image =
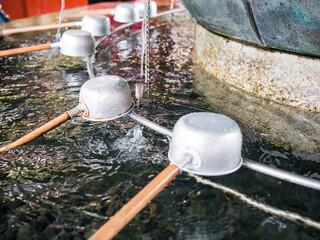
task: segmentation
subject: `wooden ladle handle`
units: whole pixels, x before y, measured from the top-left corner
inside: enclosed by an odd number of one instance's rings
[[[66,112],[56,118],[52,120],[40,127],[36,129],[17,140],[11,143],[0,148],[0,153],[1,153],[7,150],[21,145],[33,140],[34,139],[43,134],[54,128],[62,123],[66,121],[71,118],[70,117],[69,114]]]
[[[0,57],[14,55],[24,53],[36,51],[48,49],[51,49],[51,44],[49,43],[45,44],[43,44],[31,46],[19,48],[12,49],[0,51]]]
[[[51,24],[49,25],[45,25],[35,26],[20,28],[9,29],[5,29],[2,31],[2,35],[5,36],[17,33],[23,33],[37,31],[48,30],[53,29],[57,29],[59,28],[59,24]],[[65,23],[61,23],[61,28],[73,27],[77,26],[78,22],[69,22]]]
[[[107,222],[96,232],[88,240],[103,240],[112,239],[123,227],[143,209],[155,196],[175,178],[180,172],[179,168],[175,164],[170,164],[146,186],[125,205]]]
[[[107,8],[109,9],[104,9],[92,10],[80,11],[82,12],[73,15],[65,16],[65,19],[68,19],[81,18],[88,14],[94,14],[107,15],[111,14],[112,11],[114,11],[114,8]]]

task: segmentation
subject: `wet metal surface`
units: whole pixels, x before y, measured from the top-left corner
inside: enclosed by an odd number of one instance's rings
[[[78,116],[32,142],[0,155],[0,239],[86,239],[155,176],[169,164],[167,159],[169,140],[161,135],[134,122],[128,117],[102,123],[88,122]],[[295,149],[286,149],[272,144],[255,131],[251,121],[248,126],[239,114],[229,114],[240,109],[235,107],[242,99],[237,94],[224,95],[233,99],[221,98],[213,103],[197,86],[197,82],[212,77],[203,72],[198,72],[192,61],[193,33],[192,24],[183,17],[175,18],[173,23],[169,16],[151,24],[166,24],[151,31],[151,81],[142,98],[137,113],[170,129],[181,116],[196,111],[207,111],[227,114],[239,124],[244,135],[242,156],[307,176],[319,179],[320,169],[319,152],[312,154]],[[264,213],[216,190],[198,183],[186,174],[182,174],[162,192],[118,235],[116,239],[227,239],[319,239],[320,231]],[[79,91],[82,84],[88,80],[85,59],[63,56],[56,50],[46,50],[41,52],[9,57],[0,59],[0,145],[4,144],[17,138],[78,104]],[[285,210],[290,210],[319,221],[319,192],[304,188],[263,175],[241,167],[240,170],[228,176],[208,178],[238,190],[257,200]],[[140,34],[124,39],[117,34],[99,46],[94,67],[98,75],[109,73],[119,75],[127,80],[133,95],[137,85],[145,84],[140,77],[140,59],[141,41]],[[47,32],[12,36],[1,41],[0,47],[5,48],[49,41],[55,36],[55,30]],[[271,105],[261,105],[266,112]],[[252,109],[252,102],[248,101],[247,108]],[[217,88],[226,84],[221,81]],[[251,114],[258,114],[253,109]]]
[[[187,9],[198,22],[198,23],[214,32],[239,40],[255,44],[261,47],[273,48],[313,56],[320,57],[320,5],[318,0],[298,1],[300,0],[278,0],[274,1],[262,0],[225,0],[227,1],[213,0],[204,1],[200,0],[182,0]]]
[[[261,44],[253,25],[251,23],[250,15],[248,9],[246,5],[243,1],[236,0],[218,1],[215,0],[211,1],[193,1],[183,0],[182,2],[191,14],[199,23],[212,31],[238,39],[243,39],[248,42],[256,44]]]

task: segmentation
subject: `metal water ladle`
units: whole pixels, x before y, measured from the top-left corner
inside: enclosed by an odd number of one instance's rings
[[[110,33],[110,22],[109,18],[103,15],[99,14],[85,14],[87,15],[83,16],[82,21],[68,22],[59,24],[55,24],[36,26],[26,27],[22,28],[8,29],[4,29],[0,34],[0,36],[5,36],[17,33],[22,33],[38,31],[46,30],[59,29],[57,28],[81,27],[81,29],[89,32],[94,36],[95,36],[99,37]]]
[[[124,79],[116,75],[104,75],[89,80],[82,85],[79,94],[79,105],[68,111],[17,140],[0,148],[0,153],[21,145],[30,141],[47,132],[68,120],[80,114],[85,119],[91,121],[109,121],[127,115],[127,114],[135,120],[151,128],[158,132],[165,134],[170,134],[170,131],[165,128],[154,123],[136,114],[131,112],[134,106],[129,85]]]
[[[114,16],[114,20],[121,23],[134,23],[139,21],[139,16],[140,18],[139,12],[139,8],[137,8],[134,4],[128,3],[121,3],[123,4],[118,4],[115,9]]]
[[[102,37],[96,41],[96,47],[103,41],[110,36],[118,32],[127,28],[127,29],[131,27],[132,25],[143,21],[143,18],[139,18],[138,20],[134,22],[135,21],[125,23],[117,27],[108,35],[106,35]],[[157,14],[156,16],[152,17],[153,18],[164,16],[169,14],[173,14],[183,12],[187,10],[185,9],[181,8],[179,9],[175,9],[167,11],[162,12]],[[119,5],[121,5],[120,3]]]
[[[249,160],[241,158],[242,136],[239,126],[231,119],[223,115],[212,113],[192,113],[180,118],[172,131],[148,120],[131,111],[134,105],[128,83],[121,77],[114,75],[106,75],[89,80],[82,85],[79,96],[79,105],[55,119],[18,140],[10,144],[0,148],[0,152],[2,152],[32,140],[76,115],[80,113],[84,119],[91,121],[107,121],[127,115],[146,126],[162,134],[172,137],[169,150],[169,159],[172,163],[164,170],[143,189],[130,201],[112,218],[95,233],[90,239],[110,239],[114,236],[145,206],[169,183],[179,174],[181,170],[201,175],[212,176],[224,175],[235,171],[243,165],[247,167],[274,177],[314,189],[320,190],[320,181],[305,177]]]
[[[13,49],[0,51],[0,57],[36,51],[54,48],[60,48],[60,52],[65,55],[78,57],[82,57],[90,55],[94,53],[95,49],[95,40],[89,32],[80,30],[69,30],[64,32],[62,36],[60,41],[55,43],[49,43],[20,48]]]
[[[53,43],[44,44],[21,48],[19,48],[8,50],[0,51],[0,56],[6,56],[23,53],[48,49],[55,48],[59,48],[61,53],[68,56],[77,57],[87,57],[86,61],[87,63],[87,68],[90,78],[93,78],[94,76],[91,60],[91,56],[95,53],[95,40],[91,33],[83,30],[69,30],[64,32],[59,42]],[[108,28],[99,28],[91,29],[97,34],[102,34],[106,35],[110,33],[110,23]],[[90,21],[100,21],[99,18],[92,18],[89,15]],[[89,28],[89,24],[83,26],[84,29]]]
[[[81,30],[69,30],[63,33],[62,37],[59,42],[55,43],[51,43],[32,46],[22,48],[18,48],[9,50],[0,51],[0,57],[29,52],[42,50],[47,49],[56,48],[60,48],[60,52],[65,55],[69,56],[78,57],[87,57],[87,68],[90,78],[94,78],[94,74],[91,61],[91,57],[95,52],[95,37],[109,36],[110,32],[110,19],[105,16],[97,14],[88,14],[83,17],[81,24]]]
[[[123,3],[117,5],[114,12],[114,17],[113,19],[118,22],[123,23],[120,27],[120,29],[124,29],[125,28],[127,32],[127,34],[129,34],[131,25],[135,23],[139,22],[140,18],[139,14],[139,10],[134,4],[128,3]]]
[[[190,172],[195,174],[209,176],[218,176],[228,174],[236,171],[243,165],[256,171],[287,181],[318,190],[320,190],[320,181],[295,174],[246,159],[241,157],[242,139],[241,131],[237,123],[230,118],[224,115],[205,112],[200,113],[191,113],[180,118],[174,127],[173,132],[162,127],[160,133],[170,136],[172,138],[169,149],[169,154],[170,165],[166,168],[158,175],[125,205],[96,232],[88,240],[100,240],[111,239],[129,222],[167,185],[182,171]],[[147,120],[153,127],[156,131],[158,125]],[[137,120],[144,124],[146,119],[142,121],[140,116]]]
[[[134,5],[139,9],[139,12],[140,18],[143,18],[145,9],[145,2],[143,1],[137,1],[133,3],[135,4]],[[157,3],[154,1],[150,1],[150,18],[156,17],[157,15]]]
[[[0,57],[18,54],[36,51],[54,48],[60,48],[61,53],[69,56],[86,57],[93,54],[94,52],[95,41],[94,37],[100,37],[105,36],[110,34],[110,21],[108,17],[102,15],[94,14],[89,14],[84,16],[81,23],[81,30],[69,30],[63,33],[62,37],[59,42],[53,43],[49,43],[31,46],[0,51]]]
[[[320,181],[315,179],[309,178],[264,164],[241,157],[239,150],[242,148],[242,135],[239,126],[230,118],[224,115],[206,112],[200,113],[192,113],[182,117],[179,120],[175,125],[173,131],[152,122],[132,112],[129,115],[135,120],[157,132],[172,138],[169,150],[169,160],[172,162],[177,162],[179,157],[184,154],[186,149],[193,153],[193,158],[200,164],[197,164],[198,168],[188,166],[183,170],[197,174],[208,176],[216,176],[228,174],[234,172],[242,166],[267,175],[302,186],[320,191]],[[211,165],[206,165],[210,162]]]
[[[100,35],[101,37],[96,43],[96,47],[104,40],[109,36],[115,33],[124,29],[128,29],[127,30],[128,35],[130,30],[131,25],[142,21],[144,19],[140,19],[141,9],[141,8],[140,4],[138,8],[135,4],[123,3],[125,4],[118,4],[115,9],[112,13],[114,16],[114,20],[118,22],[125,23],[114,29],[110,34],[110,31],[107,33]],[[92,62],[91,58],[87,58],[87,66],[88,72],[91,78],[95,77],[93,69],[91,62]],[[155,17],[157,12],[157,7],[156,3],[154,3],[152,8],[152,12]],[[86,28],[85,28],[82,28],[82,30],[90,30]],[[88,23],[89,28],[90,28],[89,24]]]
[[[61,38],[63,53],[70,56],[76,56],[85,52],[85,56],[87,53],[87,67],[91,80],[87,80],[88,84],[89,84],[98,78],[102,78],[106,79],[106,81],[114,75],[101,76],[96,78],[94,75],[93,70],[91,63],[91,57],[94,52],[95,47],[110,35],[123,29],[128,26],[130,26],[135,23],[128,23],[120,26],[108,35],[106,35],[98,40],[94,48],[92,50],[92,41],[94,41],[93,37],[90,38],[88,34],[85,34],[89,41],[85,45],[87,46],[82,49],[81,45],[77,47],[72,46],[72,38],[77,36],[76,31],[82,31],[80,30],[70,30],[65,32]],[[57,126],[79,114],[83,110],[80,105],[64,113],[49,122],[26,135],[15,141],[7,145],[0,147],[0,153],[21,145],[30,141],[40,136],[49,131]],[[130,113],[130,117],[143,124],[158,132],[162,133],[166,135],[170,135],[170,130],[169,130],[146,119],[145,119],[134,113],[126,112],[125,110],[125,114]],[[177,9],[169,11],[163,12],[156,16],[163,16],[167,14],[176,13],[181,12],[186,10],[184,9]],[[105,119],[113,120],[112,116],[108,116]],[[102,119],[100,117],[93,121],[101,121]],[[123,116],[120,113],[120,116],[117,115],[117,117]],[[126,82],[122,78],[121,82],[122,81]],[[129,99],[132,99],[131,94]],[[70,48],[67,47],[71,44]],[[142,22],[142,19],[138,20]],[[129,94],[128,96],[125,98],[129,98]],[[80,53],[78,52],[80,48]],[[83,85],[83,87],[87,85]]]
[[[81,116],[85,119],[91,121],[107,121],[116,119],[130,113],[134,105],[131,95],[130,87],[124,79],[118,76],[112,75],[107,75],[94,78],[89,80],[82,85],[79,95],[79,105],[61,115],[42,126],[13,142],[0,148],[0,153],[28,142],[49,131],[57,126],[81,113]]]
[[[95,48],[97,48],[99,44],[109,37],[110,36],[116,33],[125,29],[130,29],[131,26],[136,23],[144,21],[143,20],[143,18],[139,18],[139,20],[135,22],[131,22],[125,23],[117,27],[109,34],[103,36],[97,40],[95,44]],[[181,9],[177,9],[166,11],[159,13],[151,17],[154,18],[164,16],[170,14],[180,13],[181,12],[186,11],[186,9],[179,8]],[[94,78],[95,76],[93,69],[92,62],[92,56],[87,58],[87,67],[90,78]],[[150,9],[150,11],[156,12],[155,11],[155,10]]]
[[[110,34],[110,18],[100,14],[86,14],[82,19],[81,26],[81,30],[83,30],[89,32],[95,37],[101,37]]]
[[[120,4],[117,5],[115,9],[114,16],[114,20],[121,23],[128,24],[126,27],[128,29],[128,33],[130,30],[130,26],[135,23],[141,22],[144,19],[140,18],[143,17],[144,11],[144,4],[139,2],[135,2],[135,4],[126,3]],[[157,4],[153,1],[151,2],[153,2],[150,6],[150,13],[152,13],[153,14],[149,16],[151,17],[156,17],[157,15]]]

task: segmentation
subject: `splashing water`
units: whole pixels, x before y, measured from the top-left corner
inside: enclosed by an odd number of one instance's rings
[[[141,152],[141,151],[150,150],[152,149],[152,146],[148,145],[146,138],[143,135],[143,127],[141,126],[135,126],[127,132],[126,136],[123,137],[118,139],[113,143],[113,147],[120,150],[120,154],[121,156],[123,152],[127,157],[127,154],[138,156]]]

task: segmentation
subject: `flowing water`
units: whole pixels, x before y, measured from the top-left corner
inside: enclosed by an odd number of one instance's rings
[[[27,144],[0,154],[0,239],[86,239],[92,234],[155,176],[168,165],[168,139],[126,117],[109,122],[89,122],[78,117],[65,123],[48,133]],[[193,178],[183,172],[166,188],[136,217],[117,235],[116,239],[305,239],[320,239],[320,231],[258,210],[220,191],[196,182]],[[40,52],[1,58],[0,75],[0,145],[11,142],[24,134],[77,105],[80,87],[88,78],[85,60],[61,55],[57,50],[48,50]],[[224,113],[224,109],[231,109],[224,97],[213,105],[196,87],[197,82],[209,77],[192,60],[193,36],[193,23],[183,16],[177,17],[172,21],[170,17],[152,21],[151,25],[158,27],[151,30],[151,81],[149,86],[145,86],[143,98],[139,100],[139,108],[135,112],[170,129],[180,117],[190,112],[205,111]],[[234,188],[256,200],[284,210],[292,211],[320,222],[320,193],[242,168],[236,172],[227,176],[206,178]],[[137,86],[144,86],[144,80],[140,76],[141,35],[137,33],[127,38],[124,33],[110,37],[99,46],[94,65],[97,74],[117,74],[128,80],[134,96]],[[319,179],[320,167],[319,154],[309,154],[297,149],[288,150],[270,143],[240,122],[244,137],[243,156],[290,171]],[[1,49],[46,42],[54,38],[55,31],[16,35],[3,39],[0,44]],[[233,118],[237,121],[236,113]]]

